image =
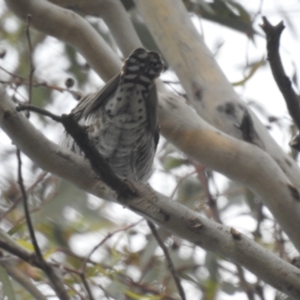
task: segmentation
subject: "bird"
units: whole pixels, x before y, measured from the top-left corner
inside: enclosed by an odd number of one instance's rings
[[[159,138],[159,127],[157,117],[158,103],[158,99],[155,79],[159,77],[164,68],[164,64],[159,53],[155,51],[148,51],[143,48],[137,48],[125,60],[121,68],[121,72],[116,75],[98,92],[84,96],[77,105],[71,112],[78,123],[85,128],[90,139],[115,173],[120,176],[126,178],[136,181],[147,182],[152,173],[152,166]],[[83,155],[79,147],[69,135],[65,132],[65,138],[63,143],[66,148],[76,153]]]

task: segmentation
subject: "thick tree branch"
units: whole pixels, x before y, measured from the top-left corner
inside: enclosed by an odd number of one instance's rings
[[[187,106],[173,96],[164,94],[160,99],[160,120],[163,132],[166,137],[189,155],[211,167],[248,186],[261,197],[279,221],[296,246],[300,250],[300,244],[297,231],[299,227],[299,207],[298,201],[299,177],[299,170],[294,162],[287,157],[274,142],[261,124],[254,118],[254,128],[260,136],[260,141],[264,140],[266,149],[281,167],[282,171],[268,155],[254,146],[232,139],[216,130],[204,122]],[[72,153],[63,152],[57,147],[37,134],[33,127],[27,124],[24,128],[15,124],[24,125],[13,110],[8,111],[0,109],[1,119],[0,124],[16,143],[20,144],[39,165],[52,170],[56,174],[67,179],[93,194],[111,199],[116,199],[116,194],[98,181],[89,168],[86,162]],[[242,137],[242,133],[235,124],[241,124],[245,113],[245,108],[230,100],[236,99],[227,87],[222,90],[221,80],[222,76],[211,86],[207,85],[199,89],[199,77],[195,76],[196,81],[190,80],[193,84],[188,86],[189,95],[200,103],[198,108],[203,109],[201,101],[196,100],[203,90],[207,111],[203,110],[212,123],[238,137]],[[185,219],[187,225],[189,221],[182,216],[182,212],[193,219],[191,212],[159,195],[151,198],[146,190],[143,198],[132,199],[129,205],[131,209],[153,220],[189,240],[193,240],[190,235],[182,232],[183,228],[177,228]],[[223,255],[244,266],[256,274],[263,270],[263,274],[257,276],[272,284],[267,280],[268,276],[262,266],[266,266],[267,261],[259,259],[259,266],[252,259],[251,263],[223,248],[222,239],[215,240],[217,236],[210,232],[209,240],[205,240],[206,236],[201,234],[201,245],[206,249],[223,252]],[[185,67],[185,63],[189,61],[198,50],[203,54],[203,48],[195,47],[193,52],[184,38],[179,46],[173,44],[179,40],[173,35],[168,47],[177,50],[178,46],[181,50],[180,62],[173,61],[177,70]],[[204,51],[204,60],[193,60],[194,67],[188,64],[188,74],[195,75],[193,71],[204,72],[205,76],[211,76],[207,82],[211,83],[216,70],[212,71],[207,67],[214,68],[214,63],[208,59],[210,53]],[[159,19],[165,17],[166,26],[172,29],[172,25],[168,22],[172,17],[170,12],[167,17],[161,15],[161,9],[153,15],[153,21],[162,26]],[[193,215],[199,223],[189,229],[200,229],[204,223],[211,231],[214,224],[210,222],[211,227],[206,224],[207,220],[197,215]],[[240,119],[220,118],[220,111],[227,113],[236,110]],[[181,27],[174,30],[179,34],[185,24],[189,24],[190,20],[185,23],[185,15],[177,20]],[[171,1],[167,0],[159,4],[167,4],[176,7],[180,3],[176,0]],[[53,163],[56,157],[61,165],[52,165],[46,163],[44,155]],[[227,229],[219,225],[223,229],[224,238],[232,237]],[[158,4],[156,0],[151,1],[139,1],[145,5]],[[216,96],[217,105],[210,93],[211,89],[216,89]],[[47,15],[43,15],[43,22],[51,24],[51,19],[47,20]],[[179,223],[170,223],[169,215]],[[39,145],[40,149],[32,149],[31,145]],[[57,28],[64,26],[63,22],[56,24]],[[36,152],[41,149],[46,150],[45,154]],[[271,275],[275,272],[280,273],[278,269],[272,270]],[[170,214],[174,208],[177,215]],[[104,55],[105,61],[109,61],[109,57]],[[14,2],[16,6],[17,1],[7,0],[7,2]],[[169,40],[169,36],[165,35],[164,39]],[[39,143],[44,142],[45,149]],[[275,280],[275,285],[281,281]],[[213,107],[209,105],[210,99]],[[285,173],[290,179],[286,178]],[[249,252],[244,249],[238,249]]]
[[[295,246],[300,250],[300,241],[297,228],[300,228],[300,216],[299,193],[282,171],[267,154],[256,146],[235,139],[225,135],[208,125],[188,106],[179,98],[172,95],[160,94],[160,118],[163,133],[169,140],[188,155],[203,163],[210,168],[214,169],[247,186],[261,199],[272,212]],[[2,98],[0,110],[0,125],[19,147],[25,153],[44,169],[70,181],[88,192],[107,199],[117,199],[117,195],[105,185],[98,181],[93,173],[89,173],[88,164],[80,157],[72,153],[67,154],[58,147],[45,139],[22,115],[18,115],[4,91],[1,94]],[[77,169],[81,170],[79,175]],[[97,192],[94,190],[97,185]],[[40,145],[35,147],[30,145]]]
[[[168,96],[160,110],[169,118],[165,117],[163,127],[166,135],[176,144],[180,144],[183,150],[190,155],[203,158],[207,164],[217,168],[221,171],[229,173],[236,179],[248,185],[252,185],[252,189],[273,204],[272,209],[279,211],[287,207],[292,215],[285,220],[282,225],[293,226],[296,235],[291,234],[291,238],[297,246],[298,230],[297,218],[293,216],[298,214],[299,204],[293,197],[286,177],[269,156],[257,147],[247,143],[238,141],[217,131],[204,122],[185,104],[174,98],[170,100]],[[239,234],[238,240],[227,227],[209,220],[160,194],[153,192],[150,188],[135,182],[134,187],[137,191],[137,196],[126,199],[122,204],[126,206],[133,211],[162,226],[187,240],[208,250],[213,251],[243,266],[274,287],[294,297],[300,297],[300,283],[298,279],[300,271],[243,235]],[[117,199],[117,194],[97,180],[87,162],[81,157],[70,152],[64,151],[48,140],[32,126],[23,114],[17,113],[13,104],[4,91],[0,92],[0,126],[13,140],[15,144],[41,167],[62,177],[92,194],[109,199]],[[291,225],[285,223],[292,220]],[[286,276],[281,276],[284,271]],[[260,184],[263,178],[264,184]],[[192,138],[193,143],[189,143]],[[286,200],[282,204],[282,199]],[[290,233],[290,229],[285,230]]]
[[[202,38],[194,26],[187,11],[181,0],[164,0],[142,1],[136,0],[135,3],[146,24],[164,55],[178,76],[182,85],[187,93],[188,98],[200,116],[209,123],[224,132],[239,139],[243,139],[243,133],[241,126],[245,117],[251,117],[253,126],[251,131],[256,134],[256,138],[253,142],[269,153],[274,160],[288,177],[295,187],[300,190],[300,170],[295,161],[291,160],[287,154],[282,150],[270,135],[266,128],[243,102],[239,98],[216,62],[212,54],[206,46]]]
[[[235,139],[226,135],[215,129],[198,117],[196,113],[187,106],[177,97],[159,94],[165,99],[160,104],[161,112],[165,110],[164,116],[161,120],[161,124],[162,132],[167,139],[189,156],[201,162],[210,168],[218,171],[224,174],[233,180],[243,184],[253,191],[260,199],[271,211],[276,219],[288,235],[296,247],[300,250],[300,241],[298,232],[295,229],[295,221],[300,227],[300,199],[299,192],[291,183],[279,167],[269,155],[256,146]]]
[[[87,0],[84,1],[80,0],[50,0],[50,2],[54,3],[67,9],[71,9],[81,15],[90,15],[99,17],[103,18],[103,19],[110,30],[112,35],[116,41],[124,56],[127,57],[131,53],[133,49],[143,47],[136,32],[130,20],[127,12],[122,4],[120,0],[99,0],[101,1]]]
[[[137,6],[146,5],[142,11],[154,12],[149,14],[153,16],[152,20],[146,20],[154,29],[152,30],[158,30],[159,41],[163,49],[170,61],[178,72],[182,72],[183,79],[183,83],[188,81],[193,82],[197,79],[200,83],[210,83],[212,84],[204,87],[205,93],[203,100],[207,99],[207,103],[198,112],[203,111],[203,117],[213,118],[210,121],[216,126],[238,137],[242,138],[242,132],[236,125],[242,123],[245,113],[244,109],[239,121],[230,119],[230,115],[223,118],[215,108],[219,105],[219,110],[227,113],[232,112],[237,115],[240,115],[240,104],[226,102],[226,99],[236,99],[236,94],[232,94],[233,92],[232,88],[223,90],[222,86],[229,83],[221,80],[224,76],[217,75],[220,70],[216,65],[211,54],[207,50],[200,37],[191,23],[189,17],[182,4],[175,0],[170,3],[167,1],[157,3],[156,1],[140,1]],[[252,114],[255,131],[259,134],[260,138],[265,144],[265,149],[274,159],[292,182],[294,186],[300,189],[300,184],[299,180],[300,172],[298,167],[278,146],[271,137],[264,127]],[[38,6],[34,8],[35,14],[41,14],[43,22],[36,22],[32,21],[32,24],[41,30],[45,30],[45,24],[51,25],[52,20],[48,14],[43,14],[45,1],[40,1]],[[61,36],[59,28],[66,26],[63,19],[54,19],[57,23],[51,27],[51,34],[68,42],[68,37]],[[93,56],[100,57],[102,54],[104,62],[112,62],[112,57],[100,48],[94,49],[94,51],[99,51]],[[37,0],[23,0],[21,7],[24,11],[20,14],[30,13],[32,9],[31,1]],[[16,13],[20,15],[19,2],[15,0],[6,0],[7,2]],[[193,45],[194,52],[188,52],[184,51],[178,52],[177,49],[182,50],[182,46],[188,44]],[[81,31],[90,34],[91,28],[80,22],[77,25],[83,24]],[[51,16],[56,14],[56,5],[46,8],[51,12]],[[80,39],[75,40],[75,46],[80,50],[79,44],[87,42]],[[198,79],[200,75],[195,74],[196,70],[202,76],[210,76],[210,78]],[[103,68],[99,75],[107,69],[99,63],[98,68]],[[164,13],[170,8],[174,16],[170,12],[166,18]],[[189,60],[193,60],[193,64],[188,64]],[[111,69],[108,74],[116,73],[116,70],[111,73]],[[222,102],[225,107],[220,107]],[[166,5],[166,7],[160,7],[160,5]],[[185,22],[179,22],[182,18]],[[210,94],[215,91],[218,94]],[[159,9],[154,13],[155,8]],[[166,30],[163,35],[162,30]],[[211,56],[211,60],[206,58]],[[228,130],[229,127],[234,131]],[[215,122],[224,122],[217,124]],[[232,92],[225,93],[230,90]]]
[[[12,0],[6,0],[8,7],[20,18],[26,22],[27,14],[31,15],[31,25],[47,34],[62,40],[76,48],[85,58],[96,72],[106,81],[120,71],[121,61],[97,32],[90,24],[77,14],[69,10],[60,7],[45,0],[28,0],[24,1]]]

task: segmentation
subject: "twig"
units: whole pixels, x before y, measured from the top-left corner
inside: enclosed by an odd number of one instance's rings
[[[110,166],[107,162],[99,152],[94,144],[90,140],[86,132],[77,122],[72,114],[59,116],[53,114],[43,109],[30,105],[21,105],[17,107],[18,112],[19,111],[27,110],[34,111],[49,117],[58,122],[62,123],[65,128],[67,132],[74,140],[78,145],[81,150],[89,161],[94,172],[100,177],[102,181],[106,184],[118,194],[118,199],[121,201],[128,198],[132,197],[137,196],[135,191],[123,180],[116,175],[113,171]]]
[[[211,194],[208,182],[208,179],[204,171],[205,168],[201,165],[195,163],[195,168],[198,174],[198,178],[202,185],[208,201],[208,204],[210,208],[213,219],[217,222],[221,224],[223,224],[222,220],[221,220],[215,197]],[[246,281],[242,267],[237,264],[235,264],[237,269],[237,273],[240,280],[240,284],[241,286],[244,290],[249,300],[254,300],[254,295],[252,286]]]
[[[29,99],[28,103],[31,104],[32,100],[32,89],[33,75],[35,68],[33,64],[32,51],[32,45],[31,41],[30,30],[29,31],[32,16],[29,13],[27,16],[26,33],[27,40],[28,44],[29,52],[30,68],[29,77]]]
[[[107,300],[109,300],[113,298],[111,294],[100,284],[99,283],[92,280],[91,281],[93,282],[94,286],[96,286],[100,289],[101,289],[103,293]]]
[[[33,79],[32,82],[32,87],[44,87],[60,92],[69,92],[75,99],[79,100],[82,96],[80,92],[66,88],[61,87],[50,84],[44,81],[40,82]],[[14,81],[8,81],[0,80],[0,83],[8,84],[14,84],[18,86],[25,84],[29,85],[29,80],[26,78],[19,75],[13,73],[0,66],[0,69],[9,75],[14,78]]]
[[[12,278],[22,286],[37,300],[47,300],[47,297],[42,294],[41,292],[26,274],[21,270],[17,268],[14,264],[9,261],[3,261],[3,259],[0,263],[1,265]]]
[[[143,221],[145,219],[141,219],[141,220],[122,228],[120,228],[112,232],[107,234],[90,252],[85,258],[82,263],[81,266],[81,272],[85,272],[87,262],[95,251],[100,247],[109,239],[114,235],[117,233],[128,230],[129,229],[137,225]]]
[[[82,263],[80,269],[79,274],[85,287],[90,298],[90,299],[94,299],[89,288],[89,286],[86,280],[85,275],[86,268],[87,262],[95,251],[100,247],[110,238],[117,233],[123,231],[125,231],[135,226],[141,222],[143,221],[143,219],[138,221],[123,228],[118,229],[111,233],[108,233],[105,238],[102,239],[90,252],[85,258]]]
[[[0,239],[0,247],[9,253],[18,257],[31,265],[41,268],[40,262],[38,260],[35,254],[34,253],[30,253],[27,251],[17,247],[7,242]]]
[[[264,222],[265,216],[263,212],[263,205],[260,201],[260,203],[258,203],[256,210],[256,217],[257,221],[256,228],[253,232],[254,237],[260,238],[261,236],[262,238],[261,227],[263,220]]]
[[[167,248],[161,239],[157,231],[155,226],[151,221],[147,221],[149,227],[151,231],[157,242],[161,248],[164,253],[167,262],[167,266],[172,276],[179,293],[180,296],[182,300],[185,300],[186,298],[185,293],[181,284],[178,274],[177,274],[170,256]]]
[[[19,148],[17,150],[18,168],[18,184],[19,184],[23,199],[23,204],[25,213],[26,221],[32,242],[34,249],[36,255],[34,259],[38,263],[39,267],[43,270],[48,277],[54,290],[61,299],[69,300],[69,298],[63,284],[62,285],[61,280],[57,275],[51,266],[46,263],[43,257],[37,242],[30,216],[29,208],[28,207],[27,196],[23,181],[22,172],[22,162]],[[12,253],[14,252],[9,252]]]
[[[180,178],[177,183],[174,189],[173,190],[172,195],[171,193],[170,197],[172,200],[178,190],[181,183],[185,180],[197,173],[198,172],[194,171]]]
[[[195,168],[197,172],[197,176],[202,185],[205,195],[207,199],[207,202],[211,212],[213,219],[217,222],[221,224],[222,224],[222,219],[221,221],[219,210],[218,210],[216,198],[212,195],[210,191],[208,179],[206,174],[205,173],[205,168],[204,166],[197,163],[194,163]]]
[[[43,258],[38,244],[36,238],[33,226],[31,221],[29,209],[28,204],[28,200],[26,192],[23,181],[22,172],[22,163],[20,151],[18,148],[16,152],[17,153],[18,165],[18,182],[21,192],[23,199],[23,205],[27,224],[31,240],[36,254],[39,259],[43,260]]]
[[[35,253],[30,253],[25,250],[21,249],[10,244],[0,239],[0,247],[9,253],[14,255],[18,257],[29,264],[39,268],[39,269],[43,270],[48,277],[51,283],[51,285],[55,291],[60,300],[69,300],[69,297],[65,289],[62,281],[56,273],[52,266],[45,261],[40,259]]]
[[[237,269],[237,274],[239,278],[240,282],[240,284],[242,288],[245,292],[248,298],[248,300],[255,300],[254,291],[252,285],[247,282],[244,275],[244,271],[242,267],[240,265],[236,265]]]
[[[285,27],[282,21],[278,24],[274,26],[268,21],[266,17],[263,17],[263,23],[261,27],[265,33],[267,38],[267,46],[268,58],[272,72],[274,78],[286,102],[289,113],[297,126],[298,130],[300,130],[300,113],[299,96],[294,90],[292,86],[291,81],[285,73],[279,52],[280,38],[283,31]],[[290,145],[298,150],[300,149],[300,143],[296,145]]]
[[[80,273],[79,275],[84,286],[87,292],[89,299],[90,300],[94,300],[94,298],[88,283],[86,279],[85,273]]]
[[[13,199],[12,204],[9,208],[0,215],[0,223],[6,216],[6,215],[14,209],[22,199],[22,194],[19,194]],[[37,185],[43,180],[48,173],[49,172],[44,172],[40,174],[37,179],[31,186],[27,188],[26,192],[28,192],[34,190]]]
[[[55,121],[62,123],[62,117],[55,115],[48,111],[32,105],[25,105],[21,104],[15,109],[18,111],[25,111],[27,110],[35,112],[45,116],[49,117]]]
[[[32,51],[32,46],[30,34],[30,29],[29,31],[32,16],[29,13],[27,16],[26,32],[27,42],[28,42],[29,54],[30,67],[29,76],[29,92],[28,103],[31,104],[32,102],[32,89],[33,75],[35,68],[33,64]],[[26,112],[26,116],[28,117],[30,116],[29,112]]]
[[[75,300],[75,295],[77,296],[76,299],[84,300],[88,300],[87,299],[83,294],[82,296],[82,293],[78,291],[78,287],[76,285],[76,288],[71,284],[68,282],[66,284],[68,288],[72,291],[73,291],[74,295],[73,293],[73,297]],[[74,280],[78,280],[78,278],[74,276],[72,275],[74,274],[70,274],[70,275],[73,279]]]

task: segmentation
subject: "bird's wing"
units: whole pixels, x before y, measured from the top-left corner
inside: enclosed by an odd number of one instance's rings
[[[78,120],[87,116],[91,113],[95,111],[98,107],[102,106],[116,90],[119,83],[120,77],[120,73],[118,73],[106,83],[106,85],[99,91],[95,93],[89,94],[82,98],[78,104],[73,110],[72,112],[77,120]]]

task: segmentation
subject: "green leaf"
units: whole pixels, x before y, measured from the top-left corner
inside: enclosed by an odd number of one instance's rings
[[[164,168],[166,171],[170,171],[171,170],[187,164],[187,160],[186,159],[171,157],[173,156],[169,156],[162,159],[162,163]]]
[[[210,4],[205,1],[201,0],[197,0],[197,2],[202,9],[203,7],[203,10],[210,14],[213,14],[211,15],[215,14],[215,13]]]
[[[34,248],[31,242],[26,241],[28,240],[21,239],[19,239],[17,240],[18,244],[19,244],[24,248],[29,251],[32,252],[34,251]]]
[[[192,12],[201,16],[201,18],[211,21],[246,34],[251,39],[256,32],[253,27],[252,21],[250,16],[246,9],[240,4],[234,1],[215,0],[212,2],[206,4],[210,6],[209,10],[207,6],[204,8],[203,2],[199,3],[188,2],[187,9]]]
[[[233,295],[234,294],[241,289],[237,287],[233,284],[233,283],[225,281],[226,282],[222,282],[222,291],[225,293],[229,295]]]
[[[237,86],[244,85],[249,79],[253,77],[253,76],[259,68],[265,65],[266,61],[266,60],[264,57],[258,61],[253,63],[250,65],[250,69],[248,73],[242,80],[232,83],[233,86]]]
[[[178,201],[182,203],[186,206],[190,208],[195,208],[195,206],[199,206],[199,203],[202,203],[203,199],[203,190],[201,185],[199,182],[199,180],[193,177],[190,177],[181,182],[178,189],[177,196],[178,194],[177,201]]]
[[[219,282],[211,279],[212,278],[208,278],[205,282],[205,294],[204,299],[207,300],[214,300],[217,294],[219,287]]]

